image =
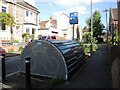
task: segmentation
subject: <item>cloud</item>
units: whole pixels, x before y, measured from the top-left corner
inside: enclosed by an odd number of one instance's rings
[[[88,14],[90,12],[87,10],[88,9],[83,6],[79,6],[81,7],[70,8],[62,11],[54,12],[53,15],[57,17],[61,15],[60,14],[64,13],[68,15],[70,14],[68,13],[74,12],[78,12],[79,15],[84,14]]]
[[[34,0],[37,2],[56,2],[57,3],[58,1],[58,4],[64,4],[62,5],[66,4],[70,3],[68,4],[75,3],[88,2],[88,3],[92,1],[90,0]],[[117,2],[117,0],[91,0],[94,2]]]
[[[107,2],[117,2],[117,0],[56,0],[55,2],[54,0],[54,3],[64,6],[76,6],[82,4],[90,4],[91,2],[92,1],[92,3]]]
[[[34,0],[37,2],[44,2],[53,3],[57,5],[59,5],[63,7],[73,7],[79,6],[83,5],[81,6],[86,5],[90,5],[91,1],[91,0]],[[117,2],[117,0],[92,0],[92,4],[93,3],[106,2]]]

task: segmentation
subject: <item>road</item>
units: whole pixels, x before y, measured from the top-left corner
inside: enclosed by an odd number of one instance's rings
[[[14,56],[12,57],[8,57],[5,59],[6,71],[6,75],[14,74],[15,73],[19,71],[19,63],[20,57],[18,56]]]

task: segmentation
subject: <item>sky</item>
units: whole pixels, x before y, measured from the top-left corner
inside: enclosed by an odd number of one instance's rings
[[[39,9],[40,15],[39,13],[40,18],[44,21],[45,20],[49,20],[50,16],[53,16],[54,19],[58,19],[56,18],[62,13],[64,13],[68,15],[68,17],[70,13],[73,12],[78,12],[79,25],[83,28],[85,25],[86,27],[86,23],[87,17],[88,19],[91,15],[91,0],[35,0],[35,3],[34,0],[31,0],[31,2],[28,0],[28,1]],[[102,12],[106,9],[110,10],[108,9],[113,8],[117,8],[117,0],[92,0],[92,5],[93,5],[92,9],[93,13],[96,9],[97,10],[101,13],[101,18],[102,22],[106,27],[106,16],[105,12]],[[108,12],[108,16],[109,18],[109,14]]]

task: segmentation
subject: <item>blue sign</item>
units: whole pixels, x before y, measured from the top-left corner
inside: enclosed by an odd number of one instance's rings
[[[71,13],[70,14],[69,19],[69,23],[72,24],[78,24],[78,12],[73,12]]]

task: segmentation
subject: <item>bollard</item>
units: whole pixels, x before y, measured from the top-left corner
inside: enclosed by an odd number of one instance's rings
[[[26,88],[27,90],[31,90],[31,71],[29,70],[31,70],[30,66],[30,62],[31,58],[30,56],[26,56],[25,58],[26,70]]]
[[[6,54],[2,53],[1,64],[2,62],[2,83],[6,81],[6,72],[5,69],[6,71],[5,66],[5,55]]]

